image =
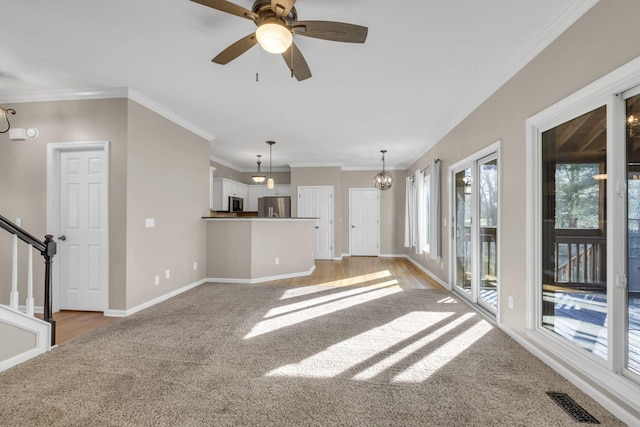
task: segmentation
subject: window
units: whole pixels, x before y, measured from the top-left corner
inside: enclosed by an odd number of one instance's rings
[[[542,326],[604,360],[608,357],[606,261],[606,201],[605,168],[607,155],[606,120],[607,110],[605,105],[548,130],[542,134],[542,175],[541,179],[543,216],[541,225],[543,230],[542,243],[541,287],[542,309],[541,318]]]
[[[527,120],[527,241],[529,246],[527,264],[528,311],[527,325],[536,341],[543,349],[564,360],[584,378],[604,385],[609,393],[626,402],[640,402],[640,272],[640,232],[640,184],[640,123],[636,118],[640,116],[640,64],[639,58]]]

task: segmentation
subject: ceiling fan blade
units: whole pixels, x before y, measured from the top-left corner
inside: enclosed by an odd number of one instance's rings
[[[364,43],[367,37],[368,31],[367,27],[351,24],[328,21],[298,21],[294,23],[293,28],[296,35],[304,36],[327,40],[343,42],[358,43]]]
[[[289,49],[282,54],[283,57],[289,69],[292,70],[293,76],[295,76],[298,81],[301,81],[312,77],[312,75],[308,65],[301,52],[298,48],[293,42]]]
[[[272,11],[276,14],[278,18],[282,17],[286,17],[290,12],[294,5],[296,0],[271,0],[271,7]]]
[[[230,2],[225,0],[191,0],[202,5],[206,6],[228,13],[241,17],[252,20],[256,21],[258,19],[258,15],[251,11],[243,7]]]
[[[236,58],[245,52],[256,44],[257,40],[254,33],[253,33],[239,40],[228,47],[211,60],[212,62],[224,65],[228,63]]]

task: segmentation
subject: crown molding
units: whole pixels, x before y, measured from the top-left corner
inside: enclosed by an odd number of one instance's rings
[[[17,103],[42,102],[76,100],[99,99],[128,98],[128,89],[124,87],[118,87],[116,88],[100,88],[80,90],[41,91],[33,92],[17,92],[10,94],[6,94],[0,95],[0,99],[2,103]]]
[[[581,1],[576,1],[554,22],[545,29],[537,38],[533,40],[510,62],[500,71],[495,74],[496,77],[483,88],[478,93],[469,103],[449,124],[434,140],[429,143],[418,158],[423,156],[435,145],[457,126],[469,115],[483,103],[529,63],[596,4],[600,1],[598,0],[585,0]]]
[[[59,101],[82,100],[127,98],[137,103],[210,142],[214,140],[215,136],[194,124],[181,116],[158,103],[150,98],[131,88],[121,87],[116,88],[104,88],[69,91],[48,91],[28,92],[0,95],[0,99],[3,104],[13,103],[44,102]]]
[[[343,165],[342,163],[325,163],[319,162],[317,163],[289,163],[289,167],[292,168],[308,168],[319,167],[317,168],[324,167],[337,167],[342,169]]]
[[[239,172],[241,171],[239,167],[227,161],[217,157],[210,155],[210,161],[212,161],[221,165],[232,169]]]
[[[257,167],[248,169],[249,168],[242,168],[236,165],[215,156],[211,155],[209,160],[219,164],[232,169],[237,172],[244,173],[255,173]],[[274,172],[290,172],[290,169],[281,167],[279,168],[272,168],[271,171]],[[262,174],[268,173],[268,168],[264,168],[264,162],[262,163],[263,167]]]
[[[197,126],[181,116],[135,90],[129,87],[128,92],[128,98],[133,101],[134,101],[152,111],[171,121],[210,142],[211,142],[215,139],[215,135],[212,134]]]

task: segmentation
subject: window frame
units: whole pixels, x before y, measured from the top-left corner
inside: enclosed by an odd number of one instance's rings
[[[615,405],[603,392],[588,384],[595,380],[606,392],[634,408],[640,400],[640,382],[633,383],[623,368],[622,354],[615,354],[614,349],[619,349],[625,332],[622,327],[624,311],[618,295],[620,290],[615,284],[619,274],[626,269],[626,245],[610,244],[625,240],[625,221],[616,221],[625,211],[620,182],[626,180],[624,168],[619,167],[625,160],[625,150],[614,146],[624,139],[624,128],[615,118],[625,118],[624,101],[620,95],[640,84],[640,58],[637,58],[526,120],[526,251],[526,330],[532,346],[532,351],[568,378],[582,385],[595,395]],[[609,344],[607,362],[573,345],[542,326],[541,308],[541,220],[542,216],[541,187],[541,144],[543,132],[604,105],[607,107],[607,192],[610,196],[607,202],[607,234],[608,238],[607,271],[607,289],[612,301],[607,308],[610,321],[608,327]]]

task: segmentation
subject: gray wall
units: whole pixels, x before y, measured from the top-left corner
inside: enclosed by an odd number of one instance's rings
[[[16,110],[17,114],[11,118],[13,128],[37,127],[41,134],[36,140],[10,141],[8,133],[0,134],[0,214],[13,221],[18,217],[23,218],[24,229],[42,239],[46,233],[46,144],[52,142],[72,142],[106,140],[110,141],[110,205],[109,209],[110,227],[109,235],[110,243],[110,282],[109,303],[111,308],[125,309],[126,227],[127,137],[127,99],[105,99],[104,100],[66,101],[2,104]],[[0,303],[8,303],[11,277],[11,239],[9,233],[0,231]],[[34,257],[34,296],[36,305],[42,305],[43,297],[44,264],[41,257]],[[21,243],[19,264],[20,304],[24,304],[26,293],[26,248]]]
[[[404,254],[403,244],[404,240],[404,204],[405,194],[404,171],[391,171],[395,181],[390,190],[380,191],[380,255],[393,255]],[[342,171],[342,211],[341,215],[343,219],[340,229],[342,237],[342,253],[348,253],[350,245],[349,212],[349,188],[373,188],[373,178],[380,170],[370,171]]]
[[[448,204],[448,167],[498,140],[502,140],[501,177],[501,228],[499,233],[501,281],[502,322],[512,330],[522,332],[526,321],[526,273],[525,174],[526,167],[525,120],[640,55],[640,46],[637,35],[637,18],[640,14],[640,3],[636,0],[601,0],[595,6],[431,149],[408,169],[408,173],[425,166],[434,158],[441,158],[443,168],[443,218],[451,217]],[[448,281],[447,268],[450,261],[448,256],[449,244],[445,229],[443,235],[444,270],[439,269],[439,261],[428,260],[425,256],[409,255],[446,282]],[[514,310],[506,309],[508,296],[514,297]]]
[[[46,234],[46,146],[48,142],[70,142],[106,140],[110,142],[109,217],[109,309],[127,309],[205,277],[205,251],[204,226],[199,218],[208,213],[208,184],[209,142],[127,99],[90,100],[2,104],[18,111],[12,119],[12,127],[37,127],[40,131],[39,139],[17,142],[9,141],[8,134],[0,134],[0,214],[12,220],[21,217],[27,230],[40,238]],[[3,231],[0,235],[0,303],[8,303],[11,275],[11,238]],[[35,305],[43,305],[43,262],[36,258],[34,283]],[[26,295],[26,269],[21,268],[19,275],[21,305]],[[145,229],[144,218],[156,217],[156,229]],[[161,274],[161,286],[153,286],[154,274]],[[171,268],[171,279],[165,282],[164,271]],[[20,266],[26,265],[24,252],[21,247]],[[198,271],[193,271],[194,260],[201,266]]]
[[[126,307],[131,308],[206,277],[206,248],[205,225],[201,217],[209,215],[208,187],[209,167],[209,142],[134,102],[128,101],[127,226],[127,288]],[[145,218],[155,218],[155,228],[145,228]],[[160,275],[160,285],[154,285],[154,275]],[[165,269],[170,269],[170,279],[165,279]],[[192,269],[195,261],[198,265],[198,270]]]
[[[312,255],[315,248],[315,233],[313,221],[301,221],[282,219],[245,219],[234,219],[209,220],[206,227],[207,245],[207,273],[209,278],[220,279],[254,279],[306,272],[313,267],[315,261]],[[279,258],[279,263],[275,265],[275,258]]]
[[[0,336],[2,339],[3,344],[0,348],[0,362],[4,361],[33,349],[36,347],[36,334],[8,324],[0,321]]]

